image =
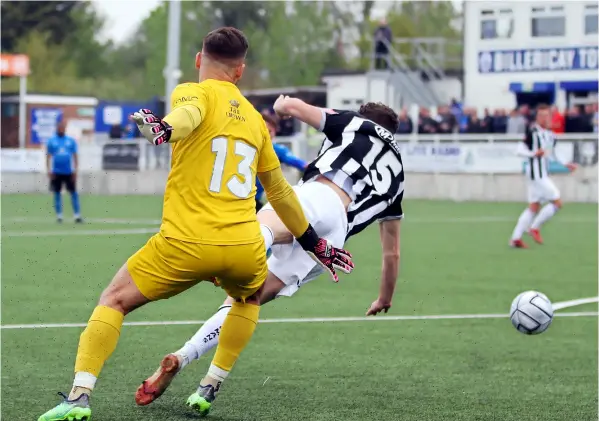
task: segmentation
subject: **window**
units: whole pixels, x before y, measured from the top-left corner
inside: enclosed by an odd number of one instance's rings
[[[512,11],[511,9],[501,9],[497,11],[491,10],[481,10],[481,39],[498,39],[496,38],[508,39],[512,36],[514,29],[514,23]]]
[[[590,4],[585,6],[584,27],[584,31],[585,35],[594,35],[598,34],[598,24],[599,14],[598,16],[599,6],[596,4]]]
[[[563,6],[553,6],[549,7],[532,7],[531,32],[531,37],[552,37],[565,36],[566,19]]]

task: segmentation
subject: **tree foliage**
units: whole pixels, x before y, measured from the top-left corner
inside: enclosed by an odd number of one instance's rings
[[[96,35],[101,31],[104,21],[89,1],[72,2],[62,1],[2,1],[2,51],[29,54],[33,71],[29,81],[30,91],[92,95],[107,99],[145,99],[157,95],[164,95],[165,83],[163,72],[166,60],[168,17],[168,2],[161,2],[138,27],[127,41],[119,45],[99,41]],[[241,82],[243,88],[279,87],[317,84],[323,70],[329,68],[368,67],[372,48],[371,36],[377,24],[370,18],[376,2],[370,0],[350,1],[352,9],[341,3],[306,1],[282,2],[215,1],[181,2],[180,57],[181,81],[196,81],[198,76],[194,64],[195,54],[201,50],[203,36],[210,30],[223,26],[234,26],[244,31],[250,43],[245,74]],[[430,36],[460,39],[460,30],[453,23],[458,16],[450,1],[398,2],[389,11],[388,20],[395,37],[425,37]],[[12,90],[16,85],[12,81],[3,84],[3,91]],[[357,56],[348,61],[346,53],[357,48]]]

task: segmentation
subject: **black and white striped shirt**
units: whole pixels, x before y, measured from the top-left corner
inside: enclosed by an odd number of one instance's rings
[[[555,152],[556,138],[554,134],[551,130],[544,129],[537,124],[530,126],[527,130],[525,139],[523,143],[526,147],[529,154],[535,154],[540,148],[546,151],[545,155],[540,157],[532,156],[528,156],[528,164],[526,167],[526,175],[531,180],[539,180],[548,177],[548,160],[549,156],[555,156]]]
[[[320,129],[326,136],[317,158],[307,166],[302,182],[310,180],[321,174],[328,178],[350,195],[352,201],[348,209],[348,230],[347,237],[357,234],[376,220],[399,219],[403,217],[402,203],[404,188],[404,176],[403,165],[399,148],[392,133],[382,127],[352,111],[332,110],[333,114],[325,113]]]

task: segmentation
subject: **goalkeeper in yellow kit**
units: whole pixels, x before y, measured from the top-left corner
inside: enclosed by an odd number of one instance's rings
[[[149,110],[141,110],[133,116],[142,134],[153,144],[172,143],[172,164],[164,195],[163,218],[160,232],[154,236],[122,266],[101,296],[80,339],[75,366],[75,378],[71,392],[60,404],[40,417],[38,421],[90,420],[89,397],[104,364],[116,347],[125,315],[149,302],[171,297],[195,285],[203,279],[218,278],[218,284],[236,300],[222,327],[219,345],[207,374],[201,382],[197,392],[189,398],[188,404],[203,415],[208,413],[216,394],[242,351],[252,337],[259,315],[259,293],[267,275],[266,252],[274,240],[266,227],[257,222],[255,210],[255,177],[257,173],[272,205],[301,246],[336,277],[335,268],[349,273],[353,267],[350,254],[319,238],[308,223],[295,193],[284,178],[264,121],[235,85],[243,74],[248,43],[243,33],[234,28],[221,28],[207,34],[196,60],[200,82],[179,85],[172,94],[172,112],[161,120]]]

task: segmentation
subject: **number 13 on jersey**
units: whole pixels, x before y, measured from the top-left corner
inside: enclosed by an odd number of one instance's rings
[[[237,166],[237,172],[231,176],[227,175],[226,186],[231,193],[237,197],[243,199],[248,197],[252,190],[255,176],[252,172],[251,167],[257,152],[257,150],[240,140],[234,140],[234,154],[242,159]],[[216,137],[211,142],[211,150],[215,154],[215,158],[209,190],[215,193],[220,193],[222,188],[223,178],[226,166],[228,147],[228,139],[225,137]]]

